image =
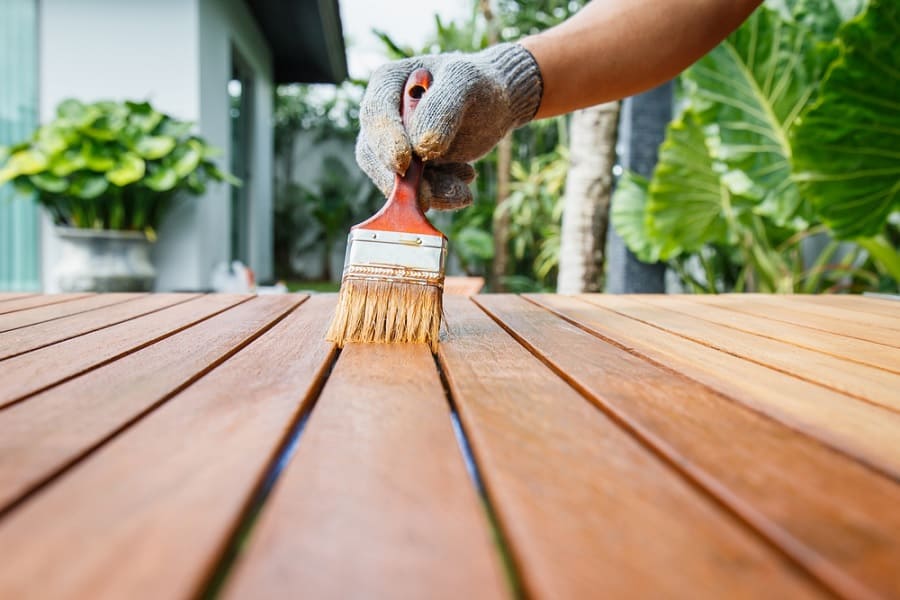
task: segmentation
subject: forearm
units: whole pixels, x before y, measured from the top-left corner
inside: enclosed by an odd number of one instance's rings
[[[540,68],[544,86],[543,95],[536,119],[549,117],[641,92],[669,80],[710,50],[743,22],[762,0],[594,0],[572,18],[554,28],[522,40],[521,44],[532,53]]]

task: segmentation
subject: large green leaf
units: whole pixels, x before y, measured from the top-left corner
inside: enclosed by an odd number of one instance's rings
[[[718,124],[718,143],[715,149],[715,157],[726,162],[729,168],[743,171],[764,194],[757,212],[774,218],[780,225],[799,218],[798,225],[811,215],[791,177],[792,150],[789,140],[790,132],[803,110],[815,96],[818,82],[828,62],[822,56],[820,35],[826,35],[841,21],[837,11],[798,20],[777,10],[764,6],[753,13],[746,23],[686,72],[689,93],[694,107],[700,111],[704,124]],[[811,4],[823,4],[807,2],[795,5],[795,12]]]
[[[649,235],[646,226],[646,208],[649,183],[647,179],[633,172],[626,171],[618,181],[611,201],[610,218],[615,230],[625,243],[628,248],[643,262],[655,262],[659,260],[660,249]]]
[[[876,235],[882,231],[890,213],[900,209],[900,5],[894,0],[873,1],[864,15],[846,25],[839,34],[841,53],[823,84],[818,102],[803,118],[794,135],[796,176],[804,192],[811,198],[816,210],[839,238]]]
[[[9,157],[6,163],[0,171],[0,185],[21,175],[31,175],[39,173],[46,169],[49,161],[44,153],[35,149],[25,149],[12,153]]]
[[[160,159],[170,153],[176,145],[176,139],[166,136],[143,136],[137,142],[134,149],[141,157],[150,160]]]
[[[121,156],[115,168],[106,173],[107,180],[117,186],[122,187],[139,180],[144,176],[146,166],[144,160],[135,154],[131,153],[126,153]]]
[[[69,191],[76,197],[87,200],[93,199],[98,197],[106,191],[109,185],[107,180],[101,175],[97,175],[85,172],[75,174]]]
[[[87,166],[87,161],[82,151],[76,148],[71,148],[61,154],[56,156],[51,162],[49,168],[52,174],[60,177],[64,177]],[[110,161],[110,165],[114,164]]]
[[[131,112],[129,116],[129,122],[137,127],[144,133],[151,133],[165,117],[162,113],[156,112],[148,102],[134,102],[126,101],[125,104]]]
[[[749,182],[735,173],[723,180],[720,176],[723,167],[714,160],[706,143],[706,136],[696,115],[692,111],[687,111],[668,126],[666,138],[660,149],[659,160],[649,187],[649,195],[646,208],[646,231],[660,248],[660,258],[669,259],[682,252],[695,251],[709,243],[724,241],[727,233],[726,214],[734,209],[730,192],[725,183],[734,180],[743,187],[742,192],[748,193]]]
[[[158,166],[153,168],[150,174],[143,180],[143,184],[155,191],[162,192],[172,190],[178,181],[178,177],[174,170],[170,168],[162,166]]]
[[[91,170],[100,173],[113,169],[116,165],[116,157],[118,153],[118,147],[110,144],[101,144],[90,140],[86,140],[81,151],[86,167]]]
[[[32,184],[41,191],[58,194],[64,192],[69,187],[69,183],[67,179],[45,172],[30,176],[29,179]]]
[[[184,178],[196,170],[202,158],[203,149],[199,142],[195,140],[189,140],[186,145],[176,148],[174,153],[175,159],[172,167],[179,178]]]

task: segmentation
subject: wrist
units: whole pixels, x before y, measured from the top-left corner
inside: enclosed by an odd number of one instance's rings
[[[506,91],[509,101],[511,128],[517,128],[532,120],[540,107],[543,90],[543,82],[539,67],[531,52],[518,43],[503,43],[481,51],[494,71],[496,79]]]

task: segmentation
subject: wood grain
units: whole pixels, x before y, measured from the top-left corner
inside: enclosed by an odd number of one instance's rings
[[[0,411],[0,511],[102,443],[111,435],[202,374],[245,344],[306,297],[291,295],[287,296],[263,296],[246,302],[109,364]]]
[[[89,296],[91,294],[48,294],[46,295],[26,295],[21,297],[9,299],[0,304],[0,314],[6,314],[20,310],[69,301]]]
[[[48,321],[100,308],[138,298],[144,295],[124,293],[120,294],[102,294],[92,295],[66,302],[47,305],[0,315],[0,333],[14,329]]]
[[[0,560],[0,598],[33,598],[148,599],[193,597],[197,594],[239,518],[331,360],[332,346],[322,341],[333,306],[333,298],[312,298],[251,344],[99,450],[89,459],[79,464],[0,522],[0,547],[17,549]]]
[[[773,302],[767,296],[757,295],[745,296],[736,294],[717,296],[697,295],[697,302],[716,304],[730,310],[761,316],[765,318],[820,330],[850,337],[874,342],[895,348],[900,348],[900,335],[897,331],[883,327],[879,323],[880,317],[865,318],[865,317],[848,320],[830,315],[814,314],[808,305],[801,306],[779,297]]]
[[[489,525],[468,475],[452,430],[449,407],[432,357],[425,345],[350,345],[344,349],[312,414],[290,465],[286,468],[253,533],[224,596],[228,598],[274,598],[289,590],[303,590],[304,595],[316,598],[505,598],[502,568],[493,547]]]
[[[184,303],[182,297],[161,298],[161,302],[169,302],[170,306],[161,310],[17,356],[0,362],[0,372],[5,373],[0,379],[0,408],[104,363],[121,357],[137,349],[166,337],[178,331],[248,299],[246,295],[223,295],[200,296]],[[171,305],[173,299],[180,303]]]
[[[72,315],[48,322],[0,333],[0,361],[40,348],[123,322],[197,297],[189,294],[156,294],[142,296],[126,302],[109,306],[102,310]]]
[[[468,299],[445,298],[450,336],[441,344],[440,358],[485,483],[529,595],[538,598],[639,597],[803,597],[817,594],[808,578],[786,564],[782,557],[617,425],[514,340]]]
[[[894,412],[770,369],[640,322],[620,314],[574,298],[545,295],[529,295],[527,297],[579,323],[609,340],[698,381],[751,408],[819,440],[900,481],[900,447],[896,444],[900,436],[900,416]]]
[[[447,276],[444,282],[444,294],[470,296],[480,293],[484,285],[484,277],[466,277],[468,276],[452,277]]]
[[[0,302],[4,302],[12,300],[16,300],[31,296],[35,296],[39,294],[32,292],[2,292],[0,295]]]
[[[853,362],[769,338],[763,337],[670,310],[663,305],[649,305],[632,297],[608,294],[586,295],[586,300],[632,318],[734,355],[855,397],[900,412],[900,375],[874,367]]]
[[[795,298],[801,301],[834,306],[862,313],[882,315],[896,318],[900,318],[900,298],[893,300],[868,296],[835,294],[828,295],[799,295]]]
[[[883,345],[822,331],[771,320],[752,315],[739,313],[711,304],[699,304],[684,296],[668,296],[643,294],[628,297],[637,302],[648,303],[741,331],[789,343],[807,349],[825,353],[843,359],[886,370],[900,375],[900,351],[887,350]]]
[[[810,438],[745,408],[697,382],[650,363],[618,347],[602,341],[544,309],[517,297],[486,296],[477,301],[596,403],[626,425],[691,478],[819,578],[837,595],[856,597],[900,594],[896,565],[900,564],[900,510],[900,486]]]
[[[809,314],[865,326],[874,325],[895,331],[895,335],[900,336],[900,311],[895,311],[890,314],[883,314],[879,312],[862,312],[852,304],[848,306],[843,304],[837,295],[817,296],[822,300],[814,300],[812,295],[788,295],[788,304]],[[777,296],[758,294],[753,294],[749,298],[768,304],[777,304],[779,300]]]

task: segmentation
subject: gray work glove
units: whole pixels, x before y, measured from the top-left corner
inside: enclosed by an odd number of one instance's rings
[[[475,178],[475,171],[469,163],[489,152],[507,132],[530,121],[538,109],[542,93],[542,82],[538,66],[531,54],[520,45],[506,43],[472,54],[450,53],[409,58],[382,66],[373,74],[361,103],[360,112],[361,129],[356,148],[356,161],[387,197],[392,192],[395,173],[405,173],[413,151],[426,162],[419,200],[424,209],[454,210],[469,205],[473,200],[468,184]],[[415,110],[408,132],[403,128],[399,106],[408,75],[421,66],[432,72],[433,83]]]

